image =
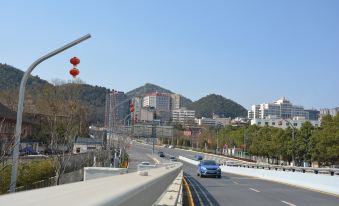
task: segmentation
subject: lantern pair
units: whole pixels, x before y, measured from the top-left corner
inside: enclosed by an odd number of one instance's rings
[[[76,57],[74,57],[70,59],[70,63],[74,66],[73,67],[69,72],[73,77],[74,79],[78,74],[79,76],[80,72],[77,68],[77,66],[80,62],[80,59]]]

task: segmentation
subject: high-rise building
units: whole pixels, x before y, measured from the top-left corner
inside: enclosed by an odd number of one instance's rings
[[[129,113],[129,101],[127,97],[123,92],[112,90],[113,91],[107,94],[106,95],[105,118],[105,127],[108,128],[112,128],[115,126],[123,123],[124,119]]]
[[[183,105],[183,97],[181,95],[177,94],[170,94],[171,100],[171,110],[175,110],[180,109]]]
[[[165,93],[154,92],[145,94],[143,100],[143,107],[151,107],[157,110],[158,111],[170,111],[171,109],[170,104],[171,100],[170,95],[166,93]]]
[[[284,97],[272,103],[265,103],[257,105],[252,106],[250,111],[248,111],[248,118],[251,119],[259,118],[260,119],[270,118],[270,117],[274,118],[291,119],[294,117],[303,117],[308,118],[308,112],[304,110],[303,106],[292,105],[292,103],[285,98]]]

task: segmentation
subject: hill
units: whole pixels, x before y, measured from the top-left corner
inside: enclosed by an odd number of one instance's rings
[[[146,83],[146,84],[142,86],[128,92],[125,94],[129,97],[139,97],[143,96],[147,93],[152,92],[169,93],[173,93],[173,92],[169,90],[154,84]],[[192,103],[193,102],[189,99],[183,96],[183,105],[184,107]]]
[[[0,62],[0,90],[13,89],[19,88],[21,80],[23,76],[24,72],[12,66],[5,64],[1,64]],[[36,86],[42,86],[46,84],[51,85],[46,81],[41,79],[37,76],[30,76],[27,81],[27,88],[36,88]]]
[[[79,88],[79,94],[81,102],[89,107],[90,111],[90,123],[103,123],[104,119],[105,104],[106,94],[110,90],[104,87],[94,86],[86,84],[80,84],[78,88]],[[18,69],[6,64],[0,64],[0,93],[3,93],[9,90],[9,94],[14,93],[13,97],[15,102],[17,101],[18,89],[24,72]],[[37,76],[30,76],[27,82],[27,90],[25,108],[30,107],[35,108],[30,104],[34,104],[31,99],[39,97],[40,88],[47,86],[53,87],[53,85],[46,81],[41,79]],[[66,87],[70,84],[62,84],[55,87]],[[9,103],[5,101],[0,96],[0,100],[4,103]],[[9,105],[5,105],[13,109],[17,108]]]
[[[244,107],[237,103],[229,99],[224,98],[223,96],[214,94],[210,94],[210,95],[204,97],[196,101],[189,105],[188,104],[188,108],[196,111],[196,116],[200,118],[203,117],[212,117],[213,113],[217,114],[221,117],[233,117],[231,118],[240,117],[244,117],[247,115],[247,111]]]

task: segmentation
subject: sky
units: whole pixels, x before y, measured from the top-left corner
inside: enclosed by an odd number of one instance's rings
[[[294,104],[310,108],[331,108],[339,106],[339,0],[213,0],[209,1],[197,0],[126,0],[122,1],[108,0],[50,1],[0,0],[0,63],[5,63],[25,71],[36,59],[88,33],[92,35],[90,39],[51,58],[42,63],[33,71],[33,75],[49,81],[56,79],[69,80],[73,78],[68,73],[72,66],[68,60],[75,55],[81,59],[79,67],[80,73],[79,78],[87,83],[127,92],[146,83],[153,83],[195,100],[213,93],[222,95],[237,102],[249,110],[250,105],[273,101],[284,96]]]

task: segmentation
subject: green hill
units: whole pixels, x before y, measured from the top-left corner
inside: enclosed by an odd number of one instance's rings
[[[237,103],[229,99],[224,98],[223,96],[214,94],[210,94],[210,95],[204,97],[196,101],[189,105],[188,104],[188,108],[196,111],[196,116],[200,118],[203,117],[212,117],[213,113],[218,115],[221,117],[233,117],[231,118],[239,117],[243,117],[247,116],[247,111],[244,107]]]
[[[145,95],[147,93],[152,92],[169,93],[173,93],[173,92],[167,89],[160,87],[160,86],[148,83],[146,83],[146,84],[142,86],[128,92],[125,94],[129,97],[141,97]],[[192,103],[193,102],[189,99],[185,97],[183,97],[183,106],[186,106]]]

